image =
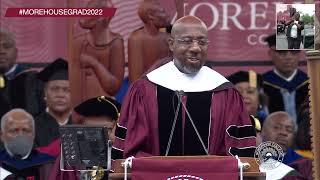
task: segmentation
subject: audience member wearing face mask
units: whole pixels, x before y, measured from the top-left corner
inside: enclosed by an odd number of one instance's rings
[[[5,169],[11,173],[10,178],[17,179],[48,179],[48,173],[54,161],[54,157],[44,153],[41,153],[33,149],[33,143],[35,135],[34,120],[32,116],[23,109],[13,109],[4,115],[1,120],[1,139],[4,144],[5,150],[0,152],[0,158],[1,168]]]

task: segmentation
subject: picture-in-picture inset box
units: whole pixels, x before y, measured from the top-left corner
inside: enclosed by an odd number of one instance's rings
[[[276,20],[277,24],[276,33],[276,50],[313,50],[315,47],[315,26],[314,22],[315,12],[315,4],[276,4]]]

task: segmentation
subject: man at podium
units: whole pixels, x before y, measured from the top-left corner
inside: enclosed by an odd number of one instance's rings
[[[205,66],[203,66],[207,55],[207,51],[209,43],[208,38],[208,30],[203,21],[196,17],[192,16],[185,16],[174,23],[168,43],[170,49],[173,55],[168,63],[158,67],[146,74],[146,76],[134,82],[130,88],[123,104],[119,122],[116,131],[116,137],[112,154],[114,159],[126,158],[132,156],[138,157],[149,156],[177,156],[200,155],[233,155],[253,157],[256,143],[256,134],[249,117],[242,99],[239,93],[227,79],[215,71]]]

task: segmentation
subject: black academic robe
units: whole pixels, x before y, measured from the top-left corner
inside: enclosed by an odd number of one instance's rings
[[[264,86],[264,91],[269,97],[269,103],[268,107],[270,113],[277,111],[285,111],[283,98],[281,93],[281,89],[284,89],[291,93],[295,90],[296,113],[300,112],[299,111],[299,105],[303,104],[303,103],[308,96],[308,84],[309,86],[307,74],[300,70],[298,70],[297,73],[292,80],[288,82],[280,77],[272,71],[266,72],[268,73],[263,74]],[[299,123],[301,119],[302,118],[297,115],[297,123]]]
[[[59,125],[57,121],[51,115],[45,111],[35,118],[35,127],[36,131],[35,142],[35,146],[38,147],[46,146],[48,145],[59,137]],[[71,120],[70,118],[67,124],[71,124]]]
[[[13,157],[12,157],[4,150],[0,152],[0,163],[2,168],[12,173],[12,175],[10,175],[5,179],[7,180],[23,178],[22,179],[44,180],[45,180],[49,178],[49,172],[50,172],[54,162],[55,158],[49,155],[33,150],[28,157],[28,158],[21,160],[23,159],[17,159]]]
[[[13,108],[22,108],[34,116],[35,116],[41,113],[45,108],[45,103],[43,99],[44,95],[43,88],[44,90],[44,85],[42,81],[40,81],[37,77],[37,71],[32,71],[31,69],[30,71],[26,71],[18,75],[11,80],[10,81],[10,97]]]
[[[11,84],[9,80],[5,77],[2,77],[4,81],[4,87],[0,87],[0,117],[1,117],[12,108],[12,106],[10,96],[10,84]]]
[[[5,75],[0,75],[4,78],[5,86],[6,87],[0,88],[0,118],[7,112],[13,108],[22,108],[24,109],[33,115],[35,115],[42,111],[45,107],[45,104],[43,100],[43,83],[36,78],[37,71],[27,70],[25,66],[17,65],[14,70],[4,76]]]
[[[26,65],[21,64],[17,64],[13,66],[5,75],[8,80],[12,80],[13,79],[17,76],[23,73],[28,71],[30,68]]]
[[[10,79],[9,81],[6,77],[2,77],[4,80],[4,87],[0,88],[0,123],[1,121],[1,117],[7,112],[11,109],[12,109],[12,105],[10,97]],[[0,140],[0,151],[4,149],[3,143]]]

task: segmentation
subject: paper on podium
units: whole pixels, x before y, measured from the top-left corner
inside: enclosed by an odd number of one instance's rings
[[[4,180],[7,176],[11,175],[12,173],[8,171],[7,170],[0,167],[0,180]]]
[[[276,180],[281,179],[290,173],[295,172],[295,170],[289,166],[287,166],[287,165],[277,161],[273,159],[269,159],[269,160],[263,163],[259,166],[260,172],[265,172],[266,174],[266,180]],[[264,164],[277,164],[277,167],[271,168],[266,168],[265,169]]]

